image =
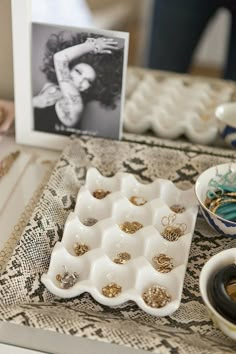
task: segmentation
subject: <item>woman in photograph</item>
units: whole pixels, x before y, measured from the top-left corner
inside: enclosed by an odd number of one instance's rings
[[[78,34],[69,39],[65,39],[65,33],[52,34],[47,42],[45,55],[42,70],[46,74],[47,82],[38,95],[33,98],[35,130],[61,134],[70,133],[77,129],[85,104],[92,100],[96,100],[109,109],[114,109],[121,93],[122,79],[123,55],[123,49],[119,48],[116,40],[96,35],[90,36],[83,33]]]

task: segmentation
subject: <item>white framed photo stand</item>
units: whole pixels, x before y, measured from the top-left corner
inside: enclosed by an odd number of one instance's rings
[[[15,112],[16,143],[38,146],[58,150],[62,150],[68,140],[68,136],[72,134],[83,134],[114,139],[120,139],[122,130],[122,114],[124,106],[126,74],[127,68],[129,34],[125,32],[112,31],[83,27],[72,27],[53,23],[37,22],[32,20],[32,0],[11,0],[12,8],[13,48]],[[59,38],[62,32],[66,37],[70,35],[74,38],[87,37],[84,42],[80,44],[89,44],[93,54],[101,58],[103,54],[107,59],[100,65],[99,70],[104,67],[105,77],[104,84],[100,83],[100,92],[92,97],[92,93],[86,92],[95,92],[95,85],[102,74],[86,61],[76,67],[69,73],[69,58],[67,67],[67,78],[65,72],[60,71],[60,65],[55,65],[57,77],[55,82],[44,82],[46,69],[42,70],[42,63],[46,62],[43,51],[47,46],[47,42],[53,36]],[[116,102],[114,110],[114,96],[113,99],[113,107],[107,100],[105,109],[101,108],[105,97],[110,93],[105,92],[111,71],[106,71],[111,60],[118,52],[122,52],[122,57],[119,81],[120,85],[119,98]],[[72,124],[65,120],[68,110],[68,101],[71,115],[75,117],[75,112],[82,112],[81,117]],[[43,117],[44,124],[38,124],[38,111],[40,111],[39,117]],[[80,109],[72,102],[83,102]],[[53,125],[51,120],[54,115],[58,122]],[[63,56],[68,58],[71,52],[72,44],[68,54]],[[88,75],[86,70],[88,66],[92,67]],[[81,83],[82,79],[87,82],[84,87]],[[75,88],[78,88],[79,96],[75,93]],[[88,97],[84,104],[82,97]],[[58,49],[58,53],[64,53],[62,49]],[[77,48],[78,44],[74,44],[73,47]],[[81,68],[86,71],[81,73]],[[40,58],[42,62],[36,62]],[[114,65],[114,72],[117,67]],[[105,94],[101,95],[104,90]]]

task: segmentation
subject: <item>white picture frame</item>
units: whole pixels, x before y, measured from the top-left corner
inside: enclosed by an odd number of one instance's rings
[[[68,136],[34,130],[34,119],[32,99],[33,98],[32,83],[32,57],[31,39],[32,31],[32,0],[26,0],[22,1],[16,0],[11,0],[12,6],[12,16],[13,46],[14,84],[15,108],[15,119],[16,141],[17,143],[36,146],[58,150],[62,150],[65,145],[68,141]],[[124,107],[125,89],[128,55],[128,50],[129,34],[125,32],[111,31],[86,28],[87,32],[94,32],[100,35],[123,38],[125,42],[123,58],[123,71],[122,88],[120,102],[120,117],[119,138],[121,138],[122,126],[122,114]],[[77,30],[77,28],[68,26],[68,30]]]

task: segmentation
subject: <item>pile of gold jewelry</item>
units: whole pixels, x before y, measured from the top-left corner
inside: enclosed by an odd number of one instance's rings
[[[176,214],[171,214],[168,216],[163,216],[161,222],[164,227],[165,228],[161,231],[161,235],[167,240],[173,242],[173,241],[177,241],[180,237],[184,235],[187,228],[187,225],[184,223],[176,223]]]
[[[133,234],[143,227],[144,226],[140,223],[136,221],[131,222],[125,221],[124,223],[120,225],[120,229],[126,233]]]
[[[170,257],[165,254],[161,253],[161,254],[154,256],[152,259],[155,269],[162,273],[167,273],[171,271],[174,267],[173,260],[174,259]]]
[[[140,196],[131,196],[129,200],[131,203],[137,206],[141,206],[147,203],[147,202],[144,197]]]
[[[62,274],[57,274],[56,276],[56,280],[60,283],[60,287],[63,289],[68,289],[75,285],[78,280],[79,276],[80,275],[76,272],[70,273],[69,272],[65,270],[66,271]]]
[[[131,259],[131,255],[127,252],[122,252],[118,254],[117,255],[113,260],[114,263],[119,264],[125,264]]]
[[[185,212],[186,208],[183,206],[179,204],[174,204],[170,206],[170,209],[174,212],[178,214],[180,214],[184,212]]]
[[[171,300],[171,298],[167,291],[167,290],[165,287],[157,285],[154,285],[146,290],[143,294],[143,299],[147,305],[153,308],[161,308],[167,305]]]
[[[102,294],[107,297],[111,298],[116,297],[121,293],[122,289],[123,288],[119,285],[115,283],[111,283],[102,288]]]
[[[98,189],[93,192],[93,196],[98,199],[102,199],[106,197],[107,195],[111,193],[110,191],[106,191],[102,189]]]
[[[87,252],[89,251],[89,247],[85,244],[84,243],[78,244],[80,243],[75,243],[73,247],[74,251],[76,256],[81,256]]]
[[[177,241],[180,237],[184,235],[184,231],[181,227],[172,225],[174,226],[169,226],[165,227],[165,228],[161,233],[161,234],[166,240],[171,241]]]

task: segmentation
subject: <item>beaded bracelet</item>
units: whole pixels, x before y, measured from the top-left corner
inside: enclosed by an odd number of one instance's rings
[[[98,45],[97,44],[96,38],[87,38],[86,42],[92,45],[94,54],[96,54],[100,52],[100,49]]]

